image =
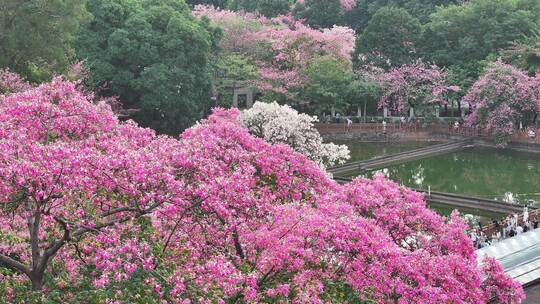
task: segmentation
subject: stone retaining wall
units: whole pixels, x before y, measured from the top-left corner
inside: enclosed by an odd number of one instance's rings
[[[401,142],[424,141],[444,142],[472,138],[474,139],[473,144],[477,146],[488,147],[497,147],[489,135],[480,134],[477,131],[464,128],[455,129],[444,126],[421,127],[413,126],[401,127],[395,124],[390,124],[384,127],[380,124],[353,124],[349,129],[343,124],[316,124],[316,127],[325,141],[347,141],[370,142]],[[540,138],[530,139],[520,135],[516,135],[506,148],[518,151],[534,153],[540,153]]]

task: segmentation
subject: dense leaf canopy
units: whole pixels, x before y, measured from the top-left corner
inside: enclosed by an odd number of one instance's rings
[[[99,0],[88,2],[88,9],[94,16],[92,22],[82,30],[77,43],[78,56],[85,60],[90,71],[92,86],[104,86],[103,95],[118,95],[126,107],[140,109],[135,119],[145,126],[149,126],[162,133],[175,134],[190,126],[208,110],[210,100],[211,74],[209,59],[210,53],[215,44],[217,33],[206,24],[193,18],[184,0],[158,1]]]

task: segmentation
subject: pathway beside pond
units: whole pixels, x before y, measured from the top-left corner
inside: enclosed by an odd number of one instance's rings
[[[384,167],[393,164],[397,164],[431,156],[447,153],[464,149],[466,147],[470,144],[468,140],[459,140],[461,141],[456,141],[444,143],[407,151],[385,156],[381,156],[369,159],[370,160],[364,160],[352,162],[339,166],[334,167],[327,169],[330,173],[338,175],[361,171],[370,170]]]

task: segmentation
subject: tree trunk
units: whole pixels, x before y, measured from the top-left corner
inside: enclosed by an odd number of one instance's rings
[[[29,277],[31,281],[33,291],[41,291],[43,288],[44,283],[43,272],[32,272]]]
[[[364,100],[364,123],[366,122],[367,114],[367,102],[368,101]]]
[[[458,112],[460,116],[462,115],[461,112],[462,114],[461,107],[461,103],[462,102],[458,101]]]
[[[240,107],[238,105],[238,100],[236,100],[236,105],[234,101],[235,99],[236,82],[236,80],[233,81],[232,90],[232,99],[233,99],[232,101],[233,107],[238,107],[236,108]]]

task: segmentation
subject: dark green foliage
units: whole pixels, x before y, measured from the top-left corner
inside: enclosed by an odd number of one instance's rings
[[[62,73],[74,57],[72,44],[80,24],[88,20],[90,16],[86,11],[85,6],[86,0],[50,0],[46,1],[24,0],[0,0],[0,68],[8,67],[12,70],[17,72],[30,81],[37,82],[44,81],[51,77],[53,73]]]
[[[429,15],[435,11],[438,6],[446,6],[450,4],[455,4],[462,3],[462,0],[357,0],[357,6],[350,11],[346,12],[344,18],[346,26],[347,25],[358,31],[362,30],[366,27],[368,22],[378,10],[386,6],[390,6],[402,8],[406,10],[410,14],[416,18],[422,23],[426,23],[429,19]]]
[[[328,28],[334,25],[343,23],[343,17],[341,5],[339,0],[305,0],[305,3],[296,5],[293,12],[296,17],[300,19],[304,19],[311,26],[317,28]]]
[[[539,8],[540,0],[519,0],[515,1],[501,0],[473,0],[464,5],[452,5],[448,7],[439,9],[431,17],[430,21],[425,27],[423,46],[425,56],[438,64],[446,66],[457,64],[461,65],[484,59],[490,54],[495,54],[500,50],[507,48],[515,41],[520,39],[537,29],[540,12]]]
[[[286,14],[289,10],[291,4],[289,0],[228,0],[228,8],[237,11],[242,10],[250,12],[258,12],[263,15],[269,17],[274,17],[282,14]]]
[[[186,3],[192,7],[199,4],[208,5],[210,5],[221,8],[225,8],[227,6],[228,0],[187,0]]]
[[[193,18],[187,5],[183,0],[152,1],[118,0],[95,0],[88,3],[88,9],[96,18],[80,32],[77,47],[77,53],[80,58],[86,60],[91,73],[91,84],[95,87],[105,86],[102,95],[118,95],[125,107],[140,109],[135,118],[140,124],[153,128],[160,133],[175,134],[190,126],[203,115],[210,105],[211,72],[209,58],[212,49],[215,45],[217,33],[205,22],[198,21]]]
[[[522,41],[513,43],[513,45],[508,49],[500,53],[504,59],[504,60],[519,68],[527,71],[531,77],[537,75],[540,70],[540,34],[535,34],[531,36],[526,38]]]
[[[359,60],[359,56],[365,58],[354,63],[361,64],[369,63],[384,67],[391,65],[399,65],[409,63],[418,58],[417,49],[417,43],[421,36],[422,27],[419,21],[405,10],[401,8],[393,7],[384,7],[378,11],[369,22],[368,25],[356,41],[355,60]]]
[[[306,100],[309,100],[318,113],[327,112],[338,110],[341,111],[347,107],[346,102],[350,83],[353,79],[353,75],[347,68],[346,63],[340,61],[331,57],[321,57],[314,60],[306,70],[306,75],[309,80],[307,83],[303,93]]]

